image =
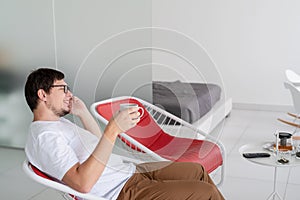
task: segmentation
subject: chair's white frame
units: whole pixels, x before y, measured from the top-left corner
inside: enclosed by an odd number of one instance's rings
[[[293,106],[296,112],[295,114],[287,112],[289,113],[287,114],[295,118],[294,119],[293,122],[292,122],[278,118],[278,120],[286,124],[296,127],[296,128],[293,133],[294,133],[300,128],[300,124],[295,123],[297,119],[300,119],[300,88],[296,87],[293,83],[289,82],[284,82],[284,87],[290,91],[293,103]]]
[[[294,86],[299,87],[300,85],[300,75],[293,71],[289,69],[288,68],[285,72],[287,78],[289,82],[293,84]]]
[[[28,177],[37,182],[47,187],[49,187],[56,190],[60,192],[64,198],[68,200],[75,199],[75,197],[79,199],[94,200],[108,200],[100,197],[99,197],[86,193],[87,194],[79,192],[69,187],[68,186],[58,182],[44,178],[36,174],[31,167],[30,162],[29,164],[28,160],[25,160],[23,163],[23,170]],[[73,199],[69,194],[71,194],[75,196]]]
[[[107,120],[98,113],[96,109],[99,104],[103,104],[124,99],[126,99],[131,98],[136,100],[143,104],[143,105],[148,111],[151,115],[151,111],[159,112],[160,114],[170,118],[170,119],[174,120],[183,126],[192,130],[202,138],[206,140],[208,140],[218,145],[221,151],[222,159],[223,159],[223,163],[221,167],[221,176],[219,182],[215,185],[219,186],[223,183],[225,175],[225,171],[226,153],[224,145],[214,137],[202,131],[191,124],[166,111],[148,102],[143,100],[136,97],[126,96],[122,96],[120,97],[116,97],[109,99],[108,99],[93,103],[90,108],[91,113],[99,120],[106,125],[108,124],[108,120]],[[135,155],[139,154],[138,158],[134,158],[140,160],[142,156],[147,155],[151,157],[153,159],[150,161],[166,161],[166,159],[160,156],[154,152],[138,142],[137,141],[126,134],[121,132],[120,136],[124,138],[128,141],[133,145],[143,151],[145,153],[140,153],[134,152]],[[128,148],[125,150],[131,151],[132,149],[133,148]],[[124,148],[127,145],[123,145]]]
[[[295,85],[288,82],[284,82],[284,85],[286,89],[290,90],[290,91],[292,98],[294,108],[297,114],[300,114],[300,88],[296,87]]]
[[[295,108],[296,113],[292,113],[288,112],[287,114],[294,118],[293,121],[283,120],[285,119],[278,118],[278,120],[286,124],[296,127],[296,128],[293,133],[293,134],[297,132],[298,128],[300,128],[300,124],[298,124],[296,123],[297,119],[300,119],[300,75],[289,69],[288,69],[286,70],[285,71],[286,77],[288,81],[285,81],[284,84],[285,88],[289,90],[292,98],[293,104],[294,110]]]

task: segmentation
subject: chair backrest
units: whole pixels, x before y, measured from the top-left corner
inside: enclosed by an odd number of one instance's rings
[[[125,103],[134,103],[139,105],[139,106],[144,108],[144,114],[141,118],[139,123],[133,128],[127,131],[126,130],[126,134],[153,151],[155,151],[161,148],[174,139],[174,137],[164,132],[156,122],[145,108],[142,103],[137,100],[133,98],[126,98],[114,101],[109,101],[100,105],[96,107],[97,112],[108,121],[109,121],[115,112],[119,110],[120,104]],[[125,142],[129,145],[129,141],[123,140]]]
[[[187,122],[156,106],[141,99],[134,97],[122,96],[124,97],[116,97],[93,103],[90,108],[92,114],[101,122],[107,125],[113,114],[120,110],[120,103],[135,103],[144,108],[144,114],[138,124],[124,133],[120,134],[122,141],[126,143],[127,145],[120,144],[129,155],[146,162],[168,160],[178,162],[196,162],[202,164],[209,173],[221,166],[221,179],[217,185],[221,185],[224,179],[225,170],[226,154],[225,149],[223,144],[215,138],[203,132]],[[186,134],[190,135],[190,133],[194,134],[193,138],[185,137],[183,136]],[[144,153],[136,153],[138,147]],[[192,139],[195,137],[200,139]]]
[[[110,120],[114,113],[119,110],[120,104],[125,103],[135,103],[144,108],[145,112],[140,121],[136,126],[126,132],[126,134],[122,134],[122,137],[130,136],[133,140],[125,141],[128,146],[135,148],[135,146],[140,147],[144,152],[157,155],[164,159],[173,161],[200,162],[209,173],[224,163],[218,145],[206,140],[176,137],[164,131],[155,120],[159,121],[160,115],[164,114],[159,112],[158,116],[155,116],[154,104],[152,105],[152,109],[148,111],[144,105],[148,106],[146,102],[141,103],[141,101],[136,98],[126,97],[122,97],[96,103],[91,106],[92,113],[99,117],[101,121],[104,119],[106,122]],[[180,123],[174,115],[169,114],[168,116],[175,121],[175,125],[173,123],[172,126],[178,126],[176,124]],[[97,112],[93,111],[94,108]],[[137,141],[137,143],[131,144]]]
[[[289,69],[288,69],[285,71],[286,75],[286,76],[289,82],[290,82],[296,86],[300,86],[300,75]]]
[[[294,107],[294,108],[298,115],[299,113],[300,115],[300,91],[297,87],[292,84],[288,82],[284,82],[284,85],[286,89],[289,89],[291,94]]]
[[[35,181],[45,186],[62,192],[67,194],[71,196],[71,199],[77,200],[81,199],[94,200],[104,200],[106,199],[102,198],[89,194],[87,194],[81,193],[69,187],[68,186],[56,181],[51,177],[41,171],[37,168],[31,164],[26,160],[23,163],[23,170],[26,174],[28,176]]]

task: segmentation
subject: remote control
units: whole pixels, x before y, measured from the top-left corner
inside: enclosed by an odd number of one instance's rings
[[[270,154],[268,153],[243,153],[243,156],[246,158],[259,158],[266,157],[270,157]]]

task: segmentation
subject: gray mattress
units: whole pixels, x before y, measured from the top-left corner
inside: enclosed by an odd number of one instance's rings
[[[220,99],[221,93],[221,89],[218,85],[214,84],[196,83],[189,83],[177,81],[173,82],[154,81],[152,84],[153,94],[153,104],[162,108],[167,111],[188,122],[193,123],[198,120],[204,115],[211,110],[211,109]]]

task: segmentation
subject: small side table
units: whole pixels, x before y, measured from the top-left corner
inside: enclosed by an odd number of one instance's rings
[[[272,152],[265,149],[263,147],[266,142],[264,143],[247,144],[240,147],[239,151],[242,157],[247,160],[254,163],[261,165],[274,167],[275,168],[274,172],[274,176],[273,189],[272,193],[268,196],[267,200],[271,199],[275,199],[275,197],[277,197],[281,200],[283,200],[283,198],[278,194],[277,189],[277,168],[280,167],[291,167],[300,166],[300,159],[295,158],[290,161],[289,163],[285,164],[281,164],[277,162],[275,152]],[[270,157],[260,158],[253,158],[247,159],[249,158],[244,158],[242,154],[245,153],[249,153],[252,152],[266,152],[271,154],[271,156]]]

